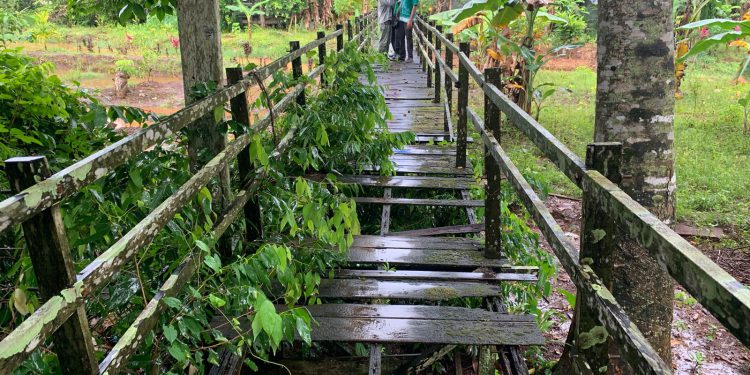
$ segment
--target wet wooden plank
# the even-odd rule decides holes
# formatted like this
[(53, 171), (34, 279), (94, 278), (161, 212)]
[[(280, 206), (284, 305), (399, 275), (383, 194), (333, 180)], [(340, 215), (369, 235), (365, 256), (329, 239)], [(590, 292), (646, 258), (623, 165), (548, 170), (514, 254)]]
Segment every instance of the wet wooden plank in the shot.
[(364, 186), (373, 186), (395, 188), (418, 188), (441, 189), (447, 189), (458, 190), (467, 189), (474, 183), (473, 179), (460, 177), (454, 178), (427, 176), (382, 176), (360, 175), (347, 175), (338, 177), (338, 182), (358, 184)]
[(376, 248), (350, 248), (347, 253), (347, 257), (350, 263), (381, 264), (386, 263), (390, 265), (427, 266), (452, 267), (459, 268), (471, 268), (488, 267), (494, 269), (511, 267), (507, 259), (486, 259), (481, 252), (472, 250), (446, 250), (407, 249), (393, 248), (384, 249)]
[(369, 299), (399, 299), (441, 301), (457, 298), (472, 297), (502, 297), (502, 290), (499, 285), (495, 285), (479, 282), (454, 282), (432, 281), (396, 281), (365, 279), (323, 279), (319, 287), (319, 298)]
[(344, 269), (336, 272), (334, 277), (343, 279), (350, 278), (360, 278), (390, 280), (420, 280), (443, 281), (490, 281), (494, 282), (503, 281), (537, 281), (536, 275), (529, 273), (519, 273), (461, 272), (439, 271), (407, 271), (399, 270), (395, 271), (379, 270), (357, 270), (353, 269), (349, 270)]
[(484, 200), (458, 200), (436, 199), (395, 198), (367, 197), (356, 197), (352, 199), (358, 203), (364, 204), (405, 205), (422, 205), (440, 207), (484, 207)]
[(428, 228), (390, 233), (387, 235), (397, 235), (420, 236), (434, 236), (450, 234), (455, 234), (476, 233), (484, 231), (484, 223), (476, 224), (446, 226), (433, 228)]
[(424, 145), (416, 144), (407, 146), (400, 150), (394, 150), (395, 155), (450, 155), (455, 157), (456, 151), (454, 147), (448, 145), (444, 146), (438, 145)]
[(452, 320), (429, 320), (386, 318), (347, 318), (322, 317), (316, 319), (319, 325), (313, 328), (312, 337), (314, 341), (339, 341), (394, 343), (418, 343), (441, 344), (480, 345), (541, 345), (545, 342), (535, 325), (524, 323), (506, 324), (499, 330), (496, 322)]
[[(528, 315), (517, 315), (495, 312), (486, 310), (461, 307), (442, 306), (408, 305), (362, 304), (345, 304), (329, 304), (311, 305), (305, 307), (313, 317), (386, 318), (414, 319), (429, 320), (455, 320), (518, 323), (535, 323), (534, 317)], [(279, 307), (283, 310), (289, 309), (285, 306)]]
[(472, 239), (456, 237), (411, 237), (399, 235), (394, 232), (394, 235), (385, 237), (381, 236), (365, 235), (354, 236), (353, 247), (405, 248), (449, 249), (473, 249), (478, 250), (484, 247), (477, 241)]
[[(395, 170), (397, 174), (402, 173), (430, 174), (445, 175), (457, 175), (462, 176), (473, 175), (473, 171), (469, 169), (464, 169), (453, 167), (420, 166), (408, 165), (401, 166), (396, 166)], [(363, 171), (372, 172), (377, 172), (379, 168), (370, 166), (364, 168)]]

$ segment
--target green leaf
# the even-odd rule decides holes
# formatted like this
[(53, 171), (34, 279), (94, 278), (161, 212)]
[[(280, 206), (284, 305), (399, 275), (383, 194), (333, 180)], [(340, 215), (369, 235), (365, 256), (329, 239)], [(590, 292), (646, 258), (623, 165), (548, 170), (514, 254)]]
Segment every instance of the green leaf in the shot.
[(165, 325), (164, 324), (163, 329), (164, 337), (166, 338), (168, 342), (173, 343), (177, 337), (177, 330), (174, 326), (170, 325), (169, 326)]
[(702, 40), (698, 42), (681, 58), (677, 61), (682, 62), (688, 58), (704, 52), (710, 48), (721, 44), (725, 44), (730, 42), (736, 39), (742, 35), (742, 32), (738, 31), (730, 31), (718, 34)]
[(276, 255), (279, 262), (278, 265), (280, 271), (283, 272), (286, 270), (287, 266), (287, 262), (291, 257), (291, 255), (288, 250), (285, 246), (276, 246), (275, 249)]
[(296, 326), (297, 332), (302, 340), (309, 345), (311, 342), (311, 330), (309, 324), (299, 317), (296, 317)]
[(178, 340), (175, 341), (169, 346), (168, 351), (172, 357), (176, 359), (180, 363), (184, 363), (188, 358), (190, 353), (187, 345)]
[(195, 245), (204, 252), (206, 253), (210, 253), (210, 249), (208, 245), (204, 242), (200, 240), (195, 240)]
[(162, 299), (162, 300), (165, 304), (171, 308), (172, 308), (176, 309), (181, 307), (182, 305), (182, 301), (174, 297), (166, 297)]
[(221, 273), (221, 267), (222, 269), (221, 261), (220, 257), (216, 254), (212, 255), (209, 255), (204, 258), (204, 263), (216, 273), (218, 274)]
[(212, 306), (216, 308), (220, 308), (226, 305), (226, 301), (212, 293), (208, 297), (209, 301)]

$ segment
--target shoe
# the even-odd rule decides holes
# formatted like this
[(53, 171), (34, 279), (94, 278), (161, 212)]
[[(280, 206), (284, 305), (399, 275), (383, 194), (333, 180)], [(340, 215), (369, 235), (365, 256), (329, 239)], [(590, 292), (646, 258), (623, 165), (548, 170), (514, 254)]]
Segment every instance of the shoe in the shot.
[(388, 54), (387, 57), (389, 60), (393, 61), (397, 60), (398, 57), (395, 55)]
[(406, 59), (405, 62), (408, 63), (413, 63), (414, 61), (412, 57), (410, 57)]

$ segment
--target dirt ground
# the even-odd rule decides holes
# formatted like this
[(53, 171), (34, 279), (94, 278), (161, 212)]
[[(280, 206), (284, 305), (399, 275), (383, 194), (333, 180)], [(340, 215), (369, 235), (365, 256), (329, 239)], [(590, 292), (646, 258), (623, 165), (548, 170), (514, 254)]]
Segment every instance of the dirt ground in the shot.
[(565, 71), (571, 71), (582, 67), (586, 67), (595, 70), (596, 68), (596, 46), (593, 44), (587, 44), (581, 47), (571, 50), (567, 50), (547, 62), (545, 66), (546, 69)]
[[(692, 301), (684, 290), (678, 287), (674, 292), (681, 297), (675, 300), (672, 333), (673, 367), (676, 375), (745, 375), (750, 374), (750, 351), (722, 327), (720, 323), (698, 303)], [(539, 304), (544, 308), (554, 310), (560, 313), (550, 331), (545, 335), (548, 342), (544, 349), (548, 359), (557, 358), (561, 355), (573, 312), (564, 296), (558, 292), (553, 292), (549, 300)], [(692, 243), (700, 248), (707, 255), (740, 281), (748, 283), (750, 275), (747, 271), (747, 264), (750, 264), (750, 251), (743, 249), (715, 249), (710, 242), (688, 238)], [(579, 244), (581, 212), (581, 204), (579, 200), (553, 195), (548, 197), (546, 205), (573, 243)], [(575, 287), (567, 274), (562, 270), (553, 282), (553, 290), (563, 289), (570, 292), (575, 291)], [(548, 244), (542, 245), (549, 250)]]

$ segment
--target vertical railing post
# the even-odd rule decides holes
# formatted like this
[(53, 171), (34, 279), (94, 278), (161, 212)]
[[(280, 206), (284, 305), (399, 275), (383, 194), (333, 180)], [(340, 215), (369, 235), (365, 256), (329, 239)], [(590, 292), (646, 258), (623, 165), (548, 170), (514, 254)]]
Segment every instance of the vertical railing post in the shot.
[[(344, 49), (344, 38), (343, 31), (341, 34), (337, 36), (336, 41), (336, 51), (338, 52)], [(336, 26), (336, 30), (339, 31), (339, 30), (343, 30), (343, 25), (341, 24), (337, 24)]]
[(441, 69), (438, 61), (441, 57), (441, 43), (438, 34), (442, 33), (442, 26), (436, 26), (437, 32), (434, 36), (434, 44), (436, 52), (435, 61), (434, 82), (435, 90), (435, 94), (434, 103), (441, 103), (441, 87), (442, 89), (441, 80)]
[[(245, 242), (250, 243), (261, 238), (263, 233), (261, 210), (257, 197), (252, 197), (243, 208), (244, 212), (246, 230), (245, 231)], [(235, 97), (230, 100), (230, 104), (232, 120), (243, 125), (244, 129), (250, 129), (250, 114), (248, 103), (247, 90), (244, 93)], [(250, 148), (248, 145), (239, 155), (237, 160), (240, 185), (243, 188), (251, 178), (254, 171), (251, 161), (250, 152)], [(238, 67), (226, 68), (226, 74), (229, 86), (235, 84), (244, 79), (242, 68)]]
[[(71, 253), (59, 205), (55, 205), (24, 222), (22, 228), (39, 289), (42, 302), (58, 295), (64, 289), (72, 287), (76, 280)], [(98, 374), (97, 360), (90, 329), (84, 306), (80, 305), (70, 317), (53, 335), (54, 351), (58, 357), (62, 374)], [(17, 194), (42, 180), (49, 178), (51, 174), (45, 157), (41, 156), (12, 158), (6, 161), (5, 168), (13, 193)], [(33, 339), (43, 341), (45, 337), (37, 337)]]
[[(485, 145), (484, 150), (484, 156), (485, 173), (487, 182), (485, 186), (485, 230), (486, 236), (484, 254), (486, 258), (493, 259), (497, 259), (501, 257), (502, 244), (501, 237), (502, 226), (501, 219), (501, 174), (499, 165)], [(499, 109), (487, 94), (484, 95), (484, 114), (485, 130), (499, 142), (501, 133), (500, 124), (500, 119), (501, 113)], [(492, 84), (499, 87), (501, 79), (501, 72), (500, 68), (487, 68), (485, 71), (485, 80), (488, 84)]]
[[(326, 52), (326, 43), (324, 42), (319, 45), (318, 50), (318, 55), (319, 65), (322, 66), (325, 64)], [(326, 87), (326, 83), (325, 70), (320, 75), (320, 84), (321, 88)], [(317, 31), (317, 38), (322, 41), (326, 35), (324, 31)]]
[[(423, 33), (425, 45), (424, 45), (427, 55), (426, 59), (430, 62), (433, 62), (433, 52), (431, 48), (426, 44), (431, 42), (432, 36), (431, 31), (427, 28), (425, 28)], [(428, 63), (427, 68), (427, 86), (428, 88), (432, 87), (433, 70)]]
[[(580, 243), (580, 263), (589, 265), (594, 273), (602, 280), (603, 286), (612, 291), (612, 276), (613, 268), (612, 255), (617, 245), (617, 226), (614, 220), (598, 205), (595, 195), (598, 188), (591, 186), (585, 178), (583, 185), (581, 230)], [(582, 346), (580, 340), (582, 334), (587, 334), (596, 327), (601, 327), (597, 313), (584, 303), (577, 303), (575, 318), (566, 345), (567, 357), (564, 352), (562, 359), (577, 362), (584, 361), (593, 369), (606, 368), (609, 364), (609, 340), (599, 344)], [(619, 184), (622, 177), (620, 171), (622, 152), (622, 144), (615, 142), (601, 142), (588, 144), (586, 152), (586, 169), (595, 170), (599, 172), (615, 184)], [(587, 301), (579, 294), (575, 301)]]
[(361, 42), (360, 37), (361, 39), (361, 24), (360, 17), (358, 16), (356, 17), (355, 18), (355, 29), (356, 39), (356, 43), (358, 46)]
[(350, 42), (352, 42), (353, 38), (353, 33), (351, 19), (347, 19), (347, 28), (346, 26), (347, 34), (347, 40)]
[[(459, 59), (459, 77), (458, 104), (457, 144), (456, 166), (460, 168), (466, 168), (467, 135), (467, 125), (468, 115), (467, 110), (468, 102), (469, 80), (469, 71)], [(460, 52), (469, 58), (470, 55), (470, 46), (468, 42), (462, 42), (460, 45)]]
[[(299, 80), (303, 76), (302, 64), (302, 60), (300, 56), (292, 60), (292, 71), (293, 77), (295, 81)], [(298, 105), (302, 106), (306, 105), (305, 93), (304, 89), (297, 97), (296, 101)], [(300, 48), (300, 41), (290, 41), (290, 51), (293, 52)]]
[[(420, 57), (420, 63), (422, 72), (427, 72), (427, 56), (423, 52), (428, 48), (424, 44), (422, 38), (419, 38), (417, 34), (415, 29), (413, 32), (413, 37), (422, 48), (418, 48), (417, 52)], [(415, 28), (419, 28), (420, 34), (425, 35), (425, 32), (422, 27), (416, 26), (420, 24), (418, 20), (413, 27)]]
[[(448, 117), (452, 112), (453, 97), (452, 92), (453, 87), (454, 83), (448, 75), (448, 71), (444, 72), (444, 83), (446, 94), (446, 99), (450, 113), (446, 113), (446, 116), (444, 120), (444, 130), (447, 134), (449, 131), (449, 121)], [(448, 69), (452, 70), (453, 64), (453, 53), (447, 44), (445, 50), (445, 59), (446, 65)], [(445, 35), (446, 39), (452, 42), (453, 40), (453, 34), (449, 33)]]

